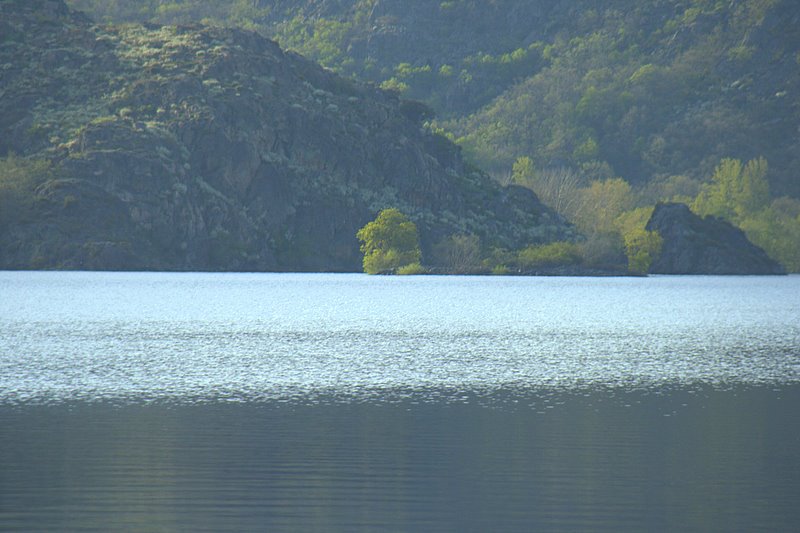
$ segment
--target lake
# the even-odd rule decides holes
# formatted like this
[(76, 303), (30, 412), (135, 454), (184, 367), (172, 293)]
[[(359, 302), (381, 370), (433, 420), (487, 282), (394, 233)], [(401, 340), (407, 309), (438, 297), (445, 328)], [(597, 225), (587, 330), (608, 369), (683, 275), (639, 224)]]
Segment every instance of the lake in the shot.
[(193, 531), (795, 531), (800, 515), (800, 276), (770, 277), (531, 278), (517, 277), (395, 277), (340, 274), (247, 274), (0, 272), (0, 530)]

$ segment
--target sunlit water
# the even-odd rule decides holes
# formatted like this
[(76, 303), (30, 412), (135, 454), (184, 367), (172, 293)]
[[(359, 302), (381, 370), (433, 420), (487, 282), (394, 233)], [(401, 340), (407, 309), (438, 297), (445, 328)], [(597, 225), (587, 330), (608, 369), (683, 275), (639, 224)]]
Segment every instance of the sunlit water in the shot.
[(800, 303), (800, 277), (511, 278), (507, 277), (372, 277), (356, 275), (93, 273), (0, 273), (0, 530), (373, 531), (685, 530), (705, 531), (792, 530), (800, 520)]

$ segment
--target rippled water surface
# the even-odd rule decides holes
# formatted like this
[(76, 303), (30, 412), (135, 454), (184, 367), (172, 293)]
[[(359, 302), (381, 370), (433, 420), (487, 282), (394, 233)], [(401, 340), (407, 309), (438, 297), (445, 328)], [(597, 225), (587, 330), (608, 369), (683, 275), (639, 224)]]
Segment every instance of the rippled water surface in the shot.
[(379, 395), (411, 389), (486, 391), (509, 387), (642, 386), (796, 382), (800, 376), (800, 277), (669, 277), (633, 278), (370, 277), (359, 275), (295, 275), (59, 273), (0, 273), (0, 401), (7, 403), (110, 399), (239, 400), (305, 397), (321, 393), (348, 396)]
[(352, 275), (96, 273), (0, 273), (0, 530), (414, 531), (643, 530), (792, 530), (800, 520), (800, 297), (800, 277), (505, 278), (501, 277), (374, 277)]

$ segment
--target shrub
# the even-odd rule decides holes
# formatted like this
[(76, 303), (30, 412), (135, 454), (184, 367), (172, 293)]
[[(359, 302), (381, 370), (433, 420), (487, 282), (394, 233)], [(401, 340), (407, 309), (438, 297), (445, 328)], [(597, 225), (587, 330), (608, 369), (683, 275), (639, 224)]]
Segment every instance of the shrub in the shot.
[(367, 224), (357, 232), (356, 236), (362, 243), (360, 249), (364, 254), (363, 263), (364, 273), (375, 274), (396, 270), (401, 267), (420, 262), (421, 256), (416, 225), (397, 209), (391, 208), (380, 212), (375, 220)]
[(628, 267), (631, 272), (643, 274), (647, 272), (653, 262), (660, 252), (663, 244), (663, 240), (659, 233), (655, 231), (635, 230), (630, 233), (625, 235), (625, 244), (626, 254), (628, 258)]
[(417, 275), (426, 274), (427, 270), (419, 262), (415, 262), (398, 268), (395, 272), (399, 275)]
[(517, 256), (517, 261), (520, 267), (525, 268), (531, 268), (547, 266), (571, 265), (580, 263), (582, 259), (579, 247), (576, 244), (568, 242), (555, 242), (550, 244), (535, 246), (530, 246), (520, 251)]

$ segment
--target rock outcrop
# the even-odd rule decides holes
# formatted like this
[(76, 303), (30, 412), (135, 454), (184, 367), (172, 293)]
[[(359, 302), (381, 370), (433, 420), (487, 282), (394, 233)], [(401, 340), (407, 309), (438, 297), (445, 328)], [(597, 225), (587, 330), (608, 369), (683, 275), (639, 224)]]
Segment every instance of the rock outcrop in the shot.
[(764, 275), (785, 274), (783, 268), (776, 262), (768, 257), (764, 251), (750, 242), (742, 231), (724, 220), (712, 216), (700, 217), (691, 212), (687, 205), (675, 203), (664, 203), (657, 205), (646, 227), (647, 231), (656, 231), (663, 237), (663, 246), (660, 255), (651, 265), (650, 274), (704, 274), (727, 275)]
[(523, 187), (499, 187), (487, 175), (463, 162), (458, 146), (422, 127), (428, 109), (387, 92), (338, 76), (252, 32), (201, 26), (96, 25), (58, 0), (0, 1), (0, 157), (10, 154), (51, 162), (52, 172), (31, 190), (30, 208), (0, 226), (0, 268), (36, 268), (303, 271), (359, 271), (360, 257), (355, 232), (383, 208), (398, 207), (418, 224), (424, 254), (451, 234), (475, 234), (488, 246), (512, 248), (575, 237), (573, 228)]

